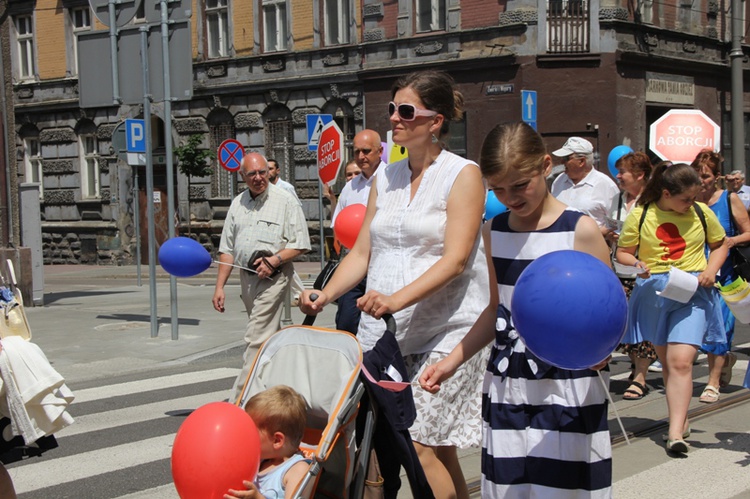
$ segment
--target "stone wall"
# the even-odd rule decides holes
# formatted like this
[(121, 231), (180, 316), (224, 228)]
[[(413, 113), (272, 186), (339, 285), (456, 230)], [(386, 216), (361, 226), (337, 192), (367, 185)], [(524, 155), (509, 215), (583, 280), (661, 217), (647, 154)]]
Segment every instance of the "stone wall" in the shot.
[(58, 231), (48, 228), (43, 228), (42, 241), (45, 265), (56, 264), (79, 264), (118, 265), (134, 263), (129, 253), (125, 251), (120, 242), (119, 231), (113, 227), (94, 230), (72, 232), (68, 231)]

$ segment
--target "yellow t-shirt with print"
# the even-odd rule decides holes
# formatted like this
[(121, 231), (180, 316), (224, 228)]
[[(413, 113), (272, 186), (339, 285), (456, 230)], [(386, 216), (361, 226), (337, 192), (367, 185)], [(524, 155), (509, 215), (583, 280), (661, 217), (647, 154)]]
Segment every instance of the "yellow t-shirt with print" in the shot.
[(725, 231), (714, 213), (707, 205), (700, 203), (706, 222), (706, 233), (694, 207), (684, 214), (659, 209), (656, 203), (650, 203), (639, 234), (639, 225), (644, 206), (640, 205), (634, 208), (625, 221), (617, 245), (623, 247), (639, 246), (638, 258), (645, 263), (653, 274), (666, 273), (672, 266), (687, 272), (701, 272), (706, 269), (707, 262), (704, 250), (704, 244), (707, 239), (709, 243), (720, 242), (725, 236)]

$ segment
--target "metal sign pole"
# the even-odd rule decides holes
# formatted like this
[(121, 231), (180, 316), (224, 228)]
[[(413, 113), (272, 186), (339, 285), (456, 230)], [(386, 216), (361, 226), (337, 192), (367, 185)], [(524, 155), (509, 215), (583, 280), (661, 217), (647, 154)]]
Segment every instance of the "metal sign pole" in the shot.
[(141, 57), (143, 77), (143, 99), (144, 131), (146, 143), (146, 186), (148, 229), (149, 278), (150, 296), (151, 330), (151, 338), (158, 337), (158, 326), (155, 265), (156, 258), (155, 247), (154, 207), (153, 196), (154, 191), (153, 180), (153, 164), (151, 134), (151, 105), (149, 92), (148, 35), (149, 27), (143, 25), (140, 29), (141, 37)]
[(119, 90), (119, 81), (117, 58), (117, 34), (118, 28), (116, 25), (116, 4), (119, 3), (118, 0), (109, 0), (108, 7), (109, 17), (110, 21), (109, 25), (110, 49), (112, 63), (111, 67), (113, 88), (113, 103), (118, 106), (121, 102)]
[[(170, 239), (175, 237), (174, 183), (174, 172), (172, 148), (171, 88), (170, 73), (168, 8), (167, 0), (160, 0), (161, 12), (161, 29), (164, 84), (165, 143), (168, 209), (168, 231)], [(171, 334), (171, 340), (177, 340), (179, 336), (179, 321), (177, 303), (177, 289), (175, 276), (170, 274)]]
[(134, 165), (134, 177), (133, 196), (134, 204), (133, 208), (136, 245), (136, 255), (137, 277), (137, 286), (142, 287), (141, 270), (141, 248), (140, 225), (139, 188), (139, 182), (138, 165)]
[(319, 215), (320, 227), (319, 231), (320, 235), (320, 258), (321, 272), (325, 266), (324, 249), (325, 251), (324, 226), (323, 228), (324, 220), (324, 210), (322, 198), (323, 182), (319, 180), (319, 194), (318, 198), (319, 202)]

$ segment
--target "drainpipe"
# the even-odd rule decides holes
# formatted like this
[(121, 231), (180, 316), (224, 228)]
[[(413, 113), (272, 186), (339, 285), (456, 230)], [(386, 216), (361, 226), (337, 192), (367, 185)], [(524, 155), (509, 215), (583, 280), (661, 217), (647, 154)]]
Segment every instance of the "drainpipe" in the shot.
[(743, 65), (744, 55), (741, 44), (744, 29), (743, 22), (744, 16), (739, 15), (743, 10), (743, 0), (732, 0), (731, 10), (732, 14), (731, 34), (732, 40), (732, 47), (729, 55), (731, 68), (731, 130), (732, 170), (737, 169), (745, 171), (746, 167), (745, 159), (744, 101), (743, 80)]
[(4, 48), (3, 43), (4, 41), (0, 35), (0, 74), (3, 79), (2, 92), (0, 92), (0, 101), (3, 131), (5, 135), (3, 142), (4, 146), (3, 152), (5, 161), (6, 191), (6, 206), (7, 218), (6, 220), (7, 240), (2, 242), (9, 246), (14, 246), (13, 241), (13, 215), (12, 192), (11, 184), (12, 180), (12, 176), (10, 170), (10, 162), (8, 142), (9, 135), (8, 130), (5, 78)]

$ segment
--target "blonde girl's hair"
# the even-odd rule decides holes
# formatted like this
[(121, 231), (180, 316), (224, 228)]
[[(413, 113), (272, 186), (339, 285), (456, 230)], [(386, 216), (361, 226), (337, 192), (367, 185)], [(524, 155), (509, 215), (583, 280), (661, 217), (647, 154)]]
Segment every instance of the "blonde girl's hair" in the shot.
[(655, 202), (661, 198), (663, 190), (667, 190), (672, 195), (677, 195), (692, 187), (701, 185), (700, 177), (692, 166), (685, 164), (671, 164), (667, 162), (663, 162), (655, 166), (651, 175), (638, 201), (639, 206)]
[(485, 137), (480, 154), (480, 169), (484, 177), (505, 176), (512, 167), (523, 174), (534, 174), (544, 171), (544, 160), (547, 155), (547, 151), (542, 138), (529, 124), (521, 122), (496, 125)]
[(249, 399), (245, 406), (245, 410), (251, 417), (260, 431), (271, 433), (280, 432), (284, 434), (286, 439), (293, 449), (298, 448), (302, 439), (307, 419), (307, 406), (303, 397), (288, 385), (276, 385), (255, 395)]

